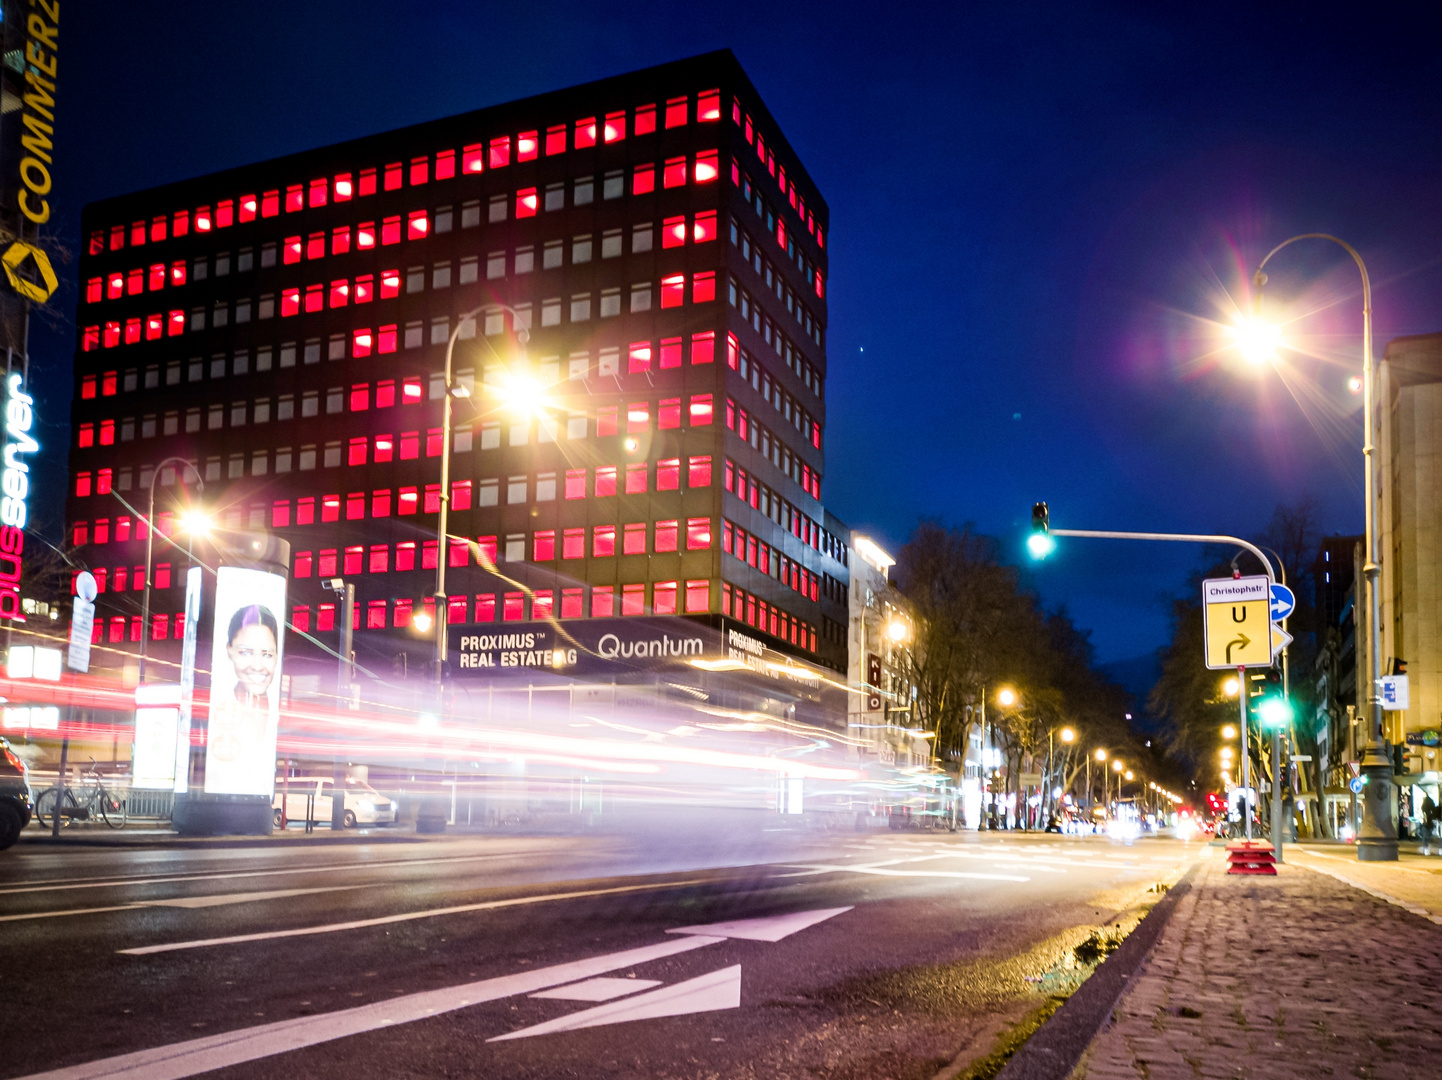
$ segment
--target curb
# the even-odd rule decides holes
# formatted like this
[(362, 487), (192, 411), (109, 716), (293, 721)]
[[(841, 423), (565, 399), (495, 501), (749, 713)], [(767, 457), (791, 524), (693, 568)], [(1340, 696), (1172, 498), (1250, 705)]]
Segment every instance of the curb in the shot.
[(1104, 1027), (1132, 979), (1151, 952), (1180, 900), (1191, 890), (1192, 880), (1202, 864), (1195, 861), (1122, 943), (1047, 1021), (1020, 1047), (997, 1076), (997, 1080), (1066, 1080), (1097, 1033)]
[(411, 844), (428, 842), (428, 838), (414, 834), (394, 835), (366, 835), (291, 837), (280, 836), (208, 837), (189, 838), (173, 833), (151, 833), (126, 836), (60, 836), (22, 834), (14, 849), (45, 847), (59, 849), (70, 847), (93, 849), (149, 849), (172, 848), (187, 849), (350, 846), (361, 844)]

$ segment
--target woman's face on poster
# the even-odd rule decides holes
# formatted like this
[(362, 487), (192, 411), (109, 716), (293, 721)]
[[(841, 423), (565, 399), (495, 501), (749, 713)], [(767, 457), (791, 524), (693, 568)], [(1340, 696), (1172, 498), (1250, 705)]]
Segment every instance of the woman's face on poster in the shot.
[(239, 685), (249, 694), (259, 696), (266, 694), (273, 679), (277, 664), (277, 644), (275, 636), (267, 626), (257, 623), (244, 626), (240, 629), (227, 647), (227, 654), (234, 667)]

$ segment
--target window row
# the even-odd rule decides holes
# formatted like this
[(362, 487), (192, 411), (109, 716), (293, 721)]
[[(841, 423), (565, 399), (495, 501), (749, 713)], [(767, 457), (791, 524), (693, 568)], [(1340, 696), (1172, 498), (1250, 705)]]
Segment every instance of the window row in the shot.
[(812, 548), (847, 565), (846, 543), (764, 484), (759, 482), (730, 459), (726, 459), (723, 468), (723, 489), (765, 515), (781, 528)]
[[(778, 337), (782, 333), (776, 323), (732, 275), (728, 280), (728, 301), (731, 307), (738, 309), (742, 315), (764, 339), (781, 353), (784, 347)], [(794, 299), (794, 292), (785, 287), (778, 275), (775, 279), (778, 296), (784, 292), (788, 309), (793, 315), (798, 326), (815, 345), (824, 349), (824, 340), (820, 319), (815, 319), (804, 305)]]
[[(744, 441), (748, 442), (781, 471), (787, 475), (814, 499), (821, 501), (821, 475), (763, 425), (754, 421), (744, 409), (738, 407), (732, 399), (728, 398), (726, 408), (726, 427), (733, 431)], [(814, 430), (819, 441), (819, 426)]]
[[(825, 277), (820, 267), (806, 258), (805, 254), (792, 243), (789, 249), (784, 222), (774, 221), (758, 192), (747, 199), (762, 221), (771, 226), (771, 232), (778, 245), (795, 264), (802, 279), (806, 281), (819, 299), (825, 299)], [(769, 260), (762, 257), (760, 245), (753, 242), (750, 234), (741, 229), (733, 217), (730, 226), (732, 244), (740, 248), (755, 271), (766, 279), (768, 289), (774, 285), (779, 298), (786, 302), (790, 311), (799, 299), (782, 291), (782, 276)], [(744, 194), (753, 193), (748, 177), (741, 186)]]
[(760, 539), (729, 521), (722, 520), (722, 550), (764, 574), (772, 577), (812, 601), (818, 601), (820, 596), (820, 578)]
[(768, 634), (814, 653), (817, 648), (816, 629), (813, 625), (735, 586), (722, 582), (721, 613)]
[(733, 99), (732, 121), (740, 130), (746, 142), (755, 152), (761, 164), (778, 185), (783, 197), (787, 199), (806, 231), (813, 236), (819, 248), (825, 248), (824, 233), (794, 182), (788, 182), (784, 165), (776, 160), (774, 150), (767, 145), (761, 133), (759, 124), (754, 122), (749, 114), (743, 112), (738, 99)]
[(735, 335), (728, 334), (727, 364), (734, 370), (773, 406), (780, 415), (817, 449), (823, 448), (821, 426), (799, 399), (787, 391), (779, 378), (775, 378), (745, 349), (739, 346)]
[[(210, 204), (91, 231), (87, 254), (95, 255), (187, 236), (193, 229), (199, 235), (241, 224), (375, 195), (378, 190), (391, 191), (454, 178), (457, 174), (474, 175), (538, 159), (543, 149), (546, 156), (562, 155), (569, 149), (584, 149), (625, 139), (627, 128), (626, 111), (578, 120), (571, 131), (563, 124), (539, 130), (496, 136), (488, 140), (466, 145), (459, 151), (449, 149), (375, 167), (365, 167), (261, 192), (218, 200), (212, 208)], [(631, 117), (635, 135), (652, 134), (656, 129), (656, 104), (637, 107)], [(720, 120), (719, 93), (700, 95), (695, 111), (698, 123)], [(682, 106), (666, 106), (666, 117), (678, 118)]]
[[(743, 291), (738, 294), (738, 306), (742, 309), (743, 315), (786, 364), (818, 397), (822, 396), (821, 376), (779, 324), (757, 305), (752, 303), (750, 296)], [(774, 290), (779, 301), (787, 306), (794, 316), (797, 306), (792, 291), (786, 287), (783, 279), (770, 262), (762, 259), (758, 250), (750, 245), (749, 237), (732, 223), (731, 236), (733, 245), (739, 246), (745, 259), (765, 282), (768, 290)], [(804, 313), (800, 324), (805, 328)]]

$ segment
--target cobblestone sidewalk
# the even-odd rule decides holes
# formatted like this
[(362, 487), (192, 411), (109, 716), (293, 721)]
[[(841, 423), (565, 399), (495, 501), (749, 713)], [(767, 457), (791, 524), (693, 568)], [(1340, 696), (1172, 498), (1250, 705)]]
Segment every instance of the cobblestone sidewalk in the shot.
[(1074, 1072), (1071, 1080), (1165, 1080), (1341, 1077), (1434, 1080), (1442, 1075), (1442, 927), (1334, 878), (1289, 862), (1273, 877), (1227, 876), (1221, 851), (1210, 850), (1189, 894), (1182, 898), (1153, 953)]

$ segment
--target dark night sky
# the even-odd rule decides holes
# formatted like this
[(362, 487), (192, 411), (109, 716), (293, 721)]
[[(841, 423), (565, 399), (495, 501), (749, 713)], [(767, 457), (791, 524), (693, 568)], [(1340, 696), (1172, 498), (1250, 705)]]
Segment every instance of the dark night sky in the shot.
[[(727, 46), (735, 51), (829, 203), (832, 217), (826, 501), (838, 515), (897, 549), (922, 515), (975, 523), (1006, 540), (1016, 559), (1032, 501), (1048, 499), (1057, 527), (1256, 533), (1279, 502), (1314, 495), (1327, 531), (1361, 531), (1360, 419), (1344, 379), (1361, 360), (1358, 277), (1340, 249), (1314, 242), (1281, 256), (1267, 291), (1277, 310), (1303, 310), (1287, 375), (1247, 373), (1220, 348), (1219, 328), (1256, 261), (1272, 244), (1300, 231), (1335, 231), (1362, 250), (1374, 279), (1378, 352), (1392, 336), (1442, 329), (1434, 301), (1442, 283), (1442, 93), (1434, 27), (1370, 9), (1279, 4), (1125, 5), (665, 4), (216, 4), (65, 5), (55, 174), (58, 235), (77, 249), (80, 206), (98, 198), (495, 103)], [(1192, 547), (1071, 541), (1032, 579), (1049, 605), (1065, 604), (1107, 661), (1147, 652), (1166, 642), (1167, 601), (1201, 557)], [(32, 342), (48, 420), (67, 415), (74, 306), (73, 265), (62, 333), (39, 331)]]

